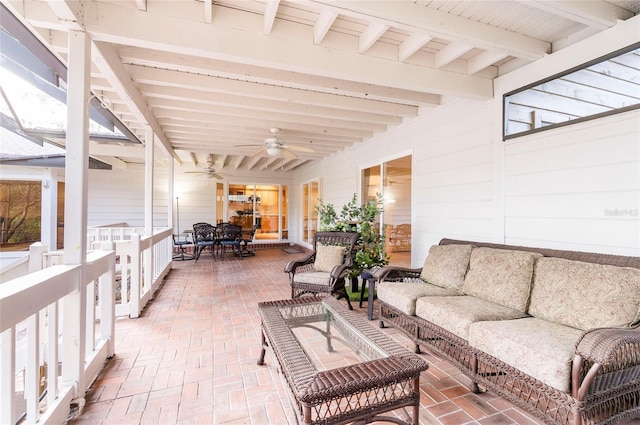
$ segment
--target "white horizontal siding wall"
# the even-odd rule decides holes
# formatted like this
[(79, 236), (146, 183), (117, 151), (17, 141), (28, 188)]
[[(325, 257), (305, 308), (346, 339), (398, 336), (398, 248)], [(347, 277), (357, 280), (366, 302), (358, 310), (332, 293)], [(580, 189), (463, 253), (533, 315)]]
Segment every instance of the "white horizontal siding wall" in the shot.
[[(144, 166), (140, 165), (129, 165), (127, 169), (101, 170), (89, 170), (88, 222), (88, 226), (109, 225), (115, 223), (124, 223), (132, 227), (144, 227), (144, 204), (145, 200), (144, 191), (145, 186), (144, 181), (145, 177)], [(168, 183), (166, 170), (161, 167), (157, 166), (154, 172), (154, 189), (153, 226), (160, 227), (167, 226), (167, 203)]]
[(640, 239), (640, 141), (639, 137), (640, 113), (636, 111), (532, 135), (505, 145), (505, 234), (507, 243), (634, 255), (639, 255)]
[[(640, 111), (631, 111), (626, 113), (567, 126), (513, 139), (503, 144), (503, 176), (504, 238), (506, 243), (639, 256), (640, 250)], [(572, 68), (639, 41), (637, 27), (639, 17), (619, 23), (612, 28), (495, 80), (495, 102), (502, 98), (503, 94)], [(502, 127), (496, 126), (496, 138), (500, 137)], [(497, 102), (496, 111), (501, 111)]]
[(493, 124), (491, 104), (485, 102), (461, 101), (444, 106), (373, 139), (364, 145), (323, 161), (300, 172), (301, 180), (321, 176), (323, 183), (323, 191), (321, 197), (325, 203), (333, 203), (339, 210), (358, 189), (358, 170), (407, 152), (413, 155), (412, 176), (413, 193), (412, 200), (412, 262), (414, 266), (421, 265), (431, 245), (436, 244), (444, 237), (484, 240), (492, 239), (493, 219), (492, 215), (493, 181), (493, 145), (492, 138)]

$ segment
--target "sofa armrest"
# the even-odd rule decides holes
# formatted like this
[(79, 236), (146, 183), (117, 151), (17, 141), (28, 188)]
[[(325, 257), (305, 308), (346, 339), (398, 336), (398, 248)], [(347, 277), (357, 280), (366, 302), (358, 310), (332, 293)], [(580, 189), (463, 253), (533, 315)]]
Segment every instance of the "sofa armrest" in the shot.
[(416, 269), (408, 268), (387, 266), (380, 269), (376, 272), (376, 276), (379, 281), (403, 281), (409, 279), (419, 279), (423, 268), (414, 268)]
[(640, 382), (640, 328), (600, 328), (587, 331), (576, 344), (575, 356), (572, 373), (572, 385), (574, 398), (582, 401), (586, 395), (625, 385), (634, 382)]

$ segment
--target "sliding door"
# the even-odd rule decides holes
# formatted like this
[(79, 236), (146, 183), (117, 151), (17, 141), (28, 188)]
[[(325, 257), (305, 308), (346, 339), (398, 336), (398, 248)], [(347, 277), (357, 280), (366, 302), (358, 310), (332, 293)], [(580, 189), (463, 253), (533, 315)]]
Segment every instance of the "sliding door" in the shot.
[(383, 202), (382, 227), (386, 240), (385, 248), (390, 258), (390, 264), (411, 267), (411, 204), (411, 194), (412, 157), (409, 155), (384, 162), (382, 164), (363, 169), (361, 176), (362, 187), (361, 198), (364, 202), (375, 199), (378, 193), (382, 195)]

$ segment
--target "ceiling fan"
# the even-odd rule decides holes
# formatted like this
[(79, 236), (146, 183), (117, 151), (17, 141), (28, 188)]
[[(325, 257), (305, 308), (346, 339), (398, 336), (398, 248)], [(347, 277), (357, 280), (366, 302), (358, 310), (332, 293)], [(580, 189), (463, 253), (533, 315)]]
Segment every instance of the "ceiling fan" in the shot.
[(292, 151), (305, 152), (314, 152), (312, 148), (285, 144), (285, 141), (277, 136), (281, 129), (273, 126), (270, 130), (271, 136), (266, 138), (263, 145), (256, 144), (242, 145), (237, 145), (237, 147), (245, 147), (249, 146), (262, 147), (258, 151), (251, 155), (254, 156), (260, 156), (265, 154), (274, 157), (283, 157), (289, 159), (297, 158), (297, 155)]
[(201, 171), (188, 171), (184, 173), (189, 174), (200, 174), (204, 176), (209, 179), (214, 178), (218, 179), (219, 180), (223, 180), (224, 178), (222, 174), (216, 173), (216, 171), (213, 167), (213, 166), (212, 162), (208, 161), (207, 163), (208, 165)]

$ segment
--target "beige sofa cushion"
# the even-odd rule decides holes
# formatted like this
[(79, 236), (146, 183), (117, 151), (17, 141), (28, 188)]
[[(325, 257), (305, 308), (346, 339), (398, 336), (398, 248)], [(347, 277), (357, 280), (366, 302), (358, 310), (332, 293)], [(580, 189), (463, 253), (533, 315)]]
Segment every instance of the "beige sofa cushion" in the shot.
[(613, 327), (628, 326), (638, 319), (638, 311), (640, 307), (640, 269), (595, 264), (556, 258), (545, 257), (537, 260), (529, 310), (529, 314), (539, 318), (584, 330), (599, 327)]
[(331, 272), (335, 266), (343, 264), (343, 260), (345, 251), (344, 247), (338, 246), (326, 245), (318, 244), (316, 248), (316, 255), (314, 265), (314, 271), (321, 272)]
[(471, 254), (470, 268), (464, 281), (463, 292), (497, 304), (523, 312), (527, 311), (535, 260), (543, 255), (540, 254), (522, 251), (487, 248), (474, 248)]
[(378, 299), (398, 309), (408, 315), (414, 315), (416, 308), (416, 300), (425, 296), (439, 296), (458, 295), (455, 291), (437, 286), (424, 282), (404, 282), (382, 281), (376, 285), (376, 292)]
[(450, 245), (434, 245), (430, 248), (429, 253), (424, 262), (420, 277), (427, 282), (441, 287), (453, 289), (457, 291), (461, 290), (468, 267), (473, 246), (471, 245), (462, 245), (452, 244)]
[(493, 322), (476, 322), (470, 325), (468, 342), (472, 346), (547, 384), (552, 387), (564, 392), (568, 392), (570, 388), (571, 374), (571, 367), (574, 356), (574, 348), (583, 331), (556, 323), (550, 322), (535, 318), (522, 319)]
[(471, 296), (434, 296), (419, 298), (416, 303), (416, 315), (466, 340), (468, 339), (469, 328), (472, 323), (480, 321), (502, 321), (510, 319), (521, 318), (528, 315), (520, 311), (502, 306)]

